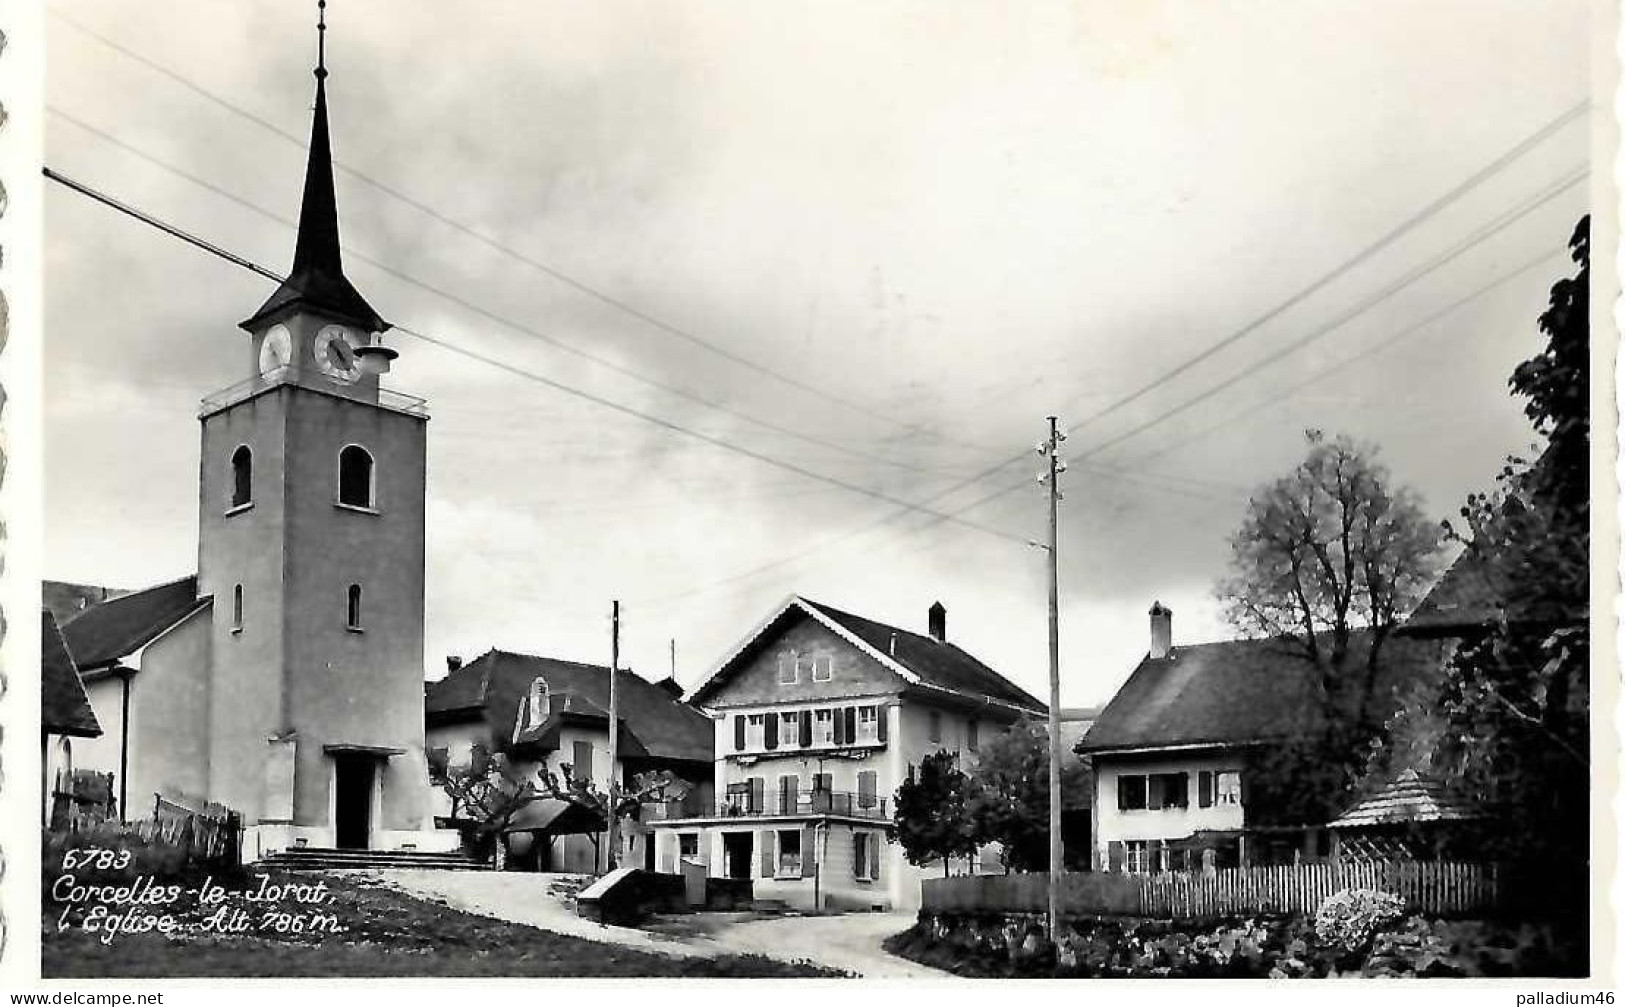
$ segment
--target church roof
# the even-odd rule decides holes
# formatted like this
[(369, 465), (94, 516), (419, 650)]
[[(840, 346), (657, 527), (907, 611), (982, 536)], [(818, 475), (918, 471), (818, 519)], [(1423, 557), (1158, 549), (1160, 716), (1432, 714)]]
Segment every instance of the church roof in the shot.
[(296, 307), (308, 308), (375, 333), (390, 327), (344, 276), (342, 266), (325, 86), (326, 70), (318, 67), (316, 101), (293, 266), (289, 276), (241, 327), (252, 330), (271, 316)]
[(64, 641), (56, 620), (49, 610), (42, 610), (42, 639), (41, 648), (42, 670), (41, 712), (42, 728), (45, 733), (95, 738), (103, 733), (91, 706), (78, 671)]
[(90, 606), (62, 625), (62, 634), (77, 666), (86, 672), (110, 665), (135, 652), (210, 600), (197, 598), (197, 576), (190, 576), (124, 595)]

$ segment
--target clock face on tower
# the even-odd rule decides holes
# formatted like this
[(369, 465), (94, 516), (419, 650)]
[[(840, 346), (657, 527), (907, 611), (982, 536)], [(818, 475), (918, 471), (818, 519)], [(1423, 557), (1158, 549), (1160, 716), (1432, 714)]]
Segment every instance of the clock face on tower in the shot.
[(279, 324), (268, 330), (260, 345), (259, 369), (262, 376), (268, 377), (273, 373), (290, 364), (293, 353), (292, 337), (286, 326)]
[(329, 325), (320, 330), (313, 345), (314, 360), (319, 370), (333, 380), (345, 384), (351, 384), (360, 379), (362, 371), (354, 351), (361, 341), (356, 334), (340, 325)]

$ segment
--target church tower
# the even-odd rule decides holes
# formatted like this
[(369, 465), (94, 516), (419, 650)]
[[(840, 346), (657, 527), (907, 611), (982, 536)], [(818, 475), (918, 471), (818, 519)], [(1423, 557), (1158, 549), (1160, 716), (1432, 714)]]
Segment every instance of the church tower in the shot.
[(383, 848), (428, 846), (428, 787), (424, 750), (425, 403), (379, 386), (396, 352), (381, 343), (388, 326), (346, 278), (342, 269), (328, 122), (324, 10), (319, 25), (314, 118), (291, 275), (241, 326), (250, 335), (244, 380), (202, 402), (199, 592), (214, 597), (208, 740), (210, 797), (242, 812), (249, 831), (244, 855), (252, 859), (289, 846)]

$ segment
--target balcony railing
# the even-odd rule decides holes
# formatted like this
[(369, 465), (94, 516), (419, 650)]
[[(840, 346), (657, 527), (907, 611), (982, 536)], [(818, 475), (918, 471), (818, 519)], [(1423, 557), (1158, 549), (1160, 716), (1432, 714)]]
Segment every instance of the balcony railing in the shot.
[[(290, 366), (285, 366), (267, 374), (255, 376), (204, 397), (201, 401), (199, 416), (206, 416), (249, 398), (263, 391), (276, 386), (295, 383), (296, 371)], [(358, 386), (335, 385), (318, 390), (343, 398), (372, 402), (386, 409), (415, 416), (427, 416), (426, 400), (381, 387), (377, 388), (375, 401), (370, 392)]]
[(702, 817), (708, 813), (709, 805), (696, 790), (680, 800), (646, 802), (642, 805), (641, 814), (644, 821), (658, 821), (675, 820)]
[(811, 791), (791, 795), (780, 793), (767, 793), (757, 800), (746, 794), (728, 795), (717, 802), (716, 816), (721, 817), (749, 817), (815, 815), (839, 815), (864, 818), (886, 819), (890, 817), (886, 799), (877, 795), (847, 792), (825, 791)]

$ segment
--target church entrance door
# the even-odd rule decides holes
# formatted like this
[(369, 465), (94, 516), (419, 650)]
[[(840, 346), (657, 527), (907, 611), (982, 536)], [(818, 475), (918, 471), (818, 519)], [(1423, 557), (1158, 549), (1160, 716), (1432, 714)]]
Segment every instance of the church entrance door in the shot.
[(335, 755), (335, 845), (342, 849), (368, 849), (371, 825), (372, 795), (375, 772), (375, 759), (352, 755)]

